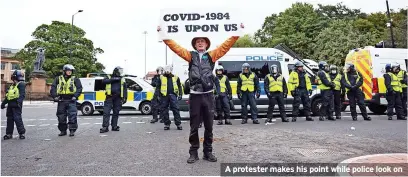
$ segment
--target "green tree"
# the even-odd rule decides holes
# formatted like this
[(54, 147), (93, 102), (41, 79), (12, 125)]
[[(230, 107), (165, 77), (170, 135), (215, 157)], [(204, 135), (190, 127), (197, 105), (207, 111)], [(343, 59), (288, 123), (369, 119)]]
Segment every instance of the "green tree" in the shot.
[(253, 39), (253, 37), (248, 34), (245, 35), (240, 37), (233, 46), (234, 47), (241, 48), (245, 48), (256, 47), (255, 43)]
[(326, 5), (318, 4), (318, 9), (317, 7), (316, 12), (320, 15), (329, 19), (342, 19), (353, 20), (359, 18), (364, 18), (368, 15), (366, 14), (361, 12), (360, 9), (351, 9), (346, 6), (342, 3), (339, 3), (335, 5)]
[(266, 17), (261, 29), (257, 30), (257, 31), (254, 36), (255, 43), (263, 47), (271, 46), (273, 45), (268, 45), (268, 43), (272, 38), (272, 34), (274, 29), (276, 25), (276, 21), (278, 17), (278, 15), (274, 14), (271, 15)]
[[(75, 67), (77, 77), (85, 77), (87, 73), (94, 72), (101, 72), (105, 67), (97, 61), (96, 55), (105, 52), (100, 48), (95, 48), (92, 41), (84, 37), (85, 35), (85, 31), (75, 26), (73, 28), (72, 42), (71, 39), (71, 24), (57, 21), (52, 21), (51, 25), (43, 24), (38, 26), (32, 34), (33, 40), (26, 44), (23, 49), (16, 54), (16, 58), (21, 59), (24, 63), (23, 67), (25, 67), (27, 80), (33, 70), (33, 64), (36, 58), (36, 52), (38, 48), (45, 48), (45, 62), (43, 68), (47, 73), (48, 76), (52, 77), (60, 74), (60, 73), (64, 64), (71, 64)], [(72, 61), (69, 60), (70, 51), (72, 48)]]

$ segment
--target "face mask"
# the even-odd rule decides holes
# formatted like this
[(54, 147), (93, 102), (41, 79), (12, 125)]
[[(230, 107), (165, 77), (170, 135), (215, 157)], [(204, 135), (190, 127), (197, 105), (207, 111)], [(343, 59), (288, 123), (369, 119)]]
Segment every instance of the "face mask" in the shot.
[(331, 72), (332, 74), (336, 74), (338, 72), (336, 70), (332, 70)]

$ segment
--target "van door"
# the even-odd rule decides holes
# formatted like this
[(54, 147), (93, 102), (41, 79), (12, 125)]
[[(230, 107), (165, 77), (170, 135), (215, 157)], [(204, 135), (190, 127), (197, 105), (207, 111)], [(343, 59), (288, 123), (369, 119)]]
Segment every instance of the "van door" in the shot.
[(127, 102), (127, 103), (123, 105), (123, 108), (126, 109), (134, 109), (138, 110), (138, 107), (143, 98), (143, 93), (142, 95), (143, 88), (133, 80), (128, 78), (125, 78), (126, 83), (128, 91)]

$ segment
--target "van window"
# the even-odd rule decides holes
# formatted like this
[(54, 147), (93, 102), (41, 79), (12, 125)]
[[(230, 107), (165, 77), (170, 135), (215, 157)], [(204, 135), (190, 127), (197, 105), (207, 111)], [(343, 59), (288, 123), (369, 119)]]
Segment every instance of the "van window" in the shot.
[(258, 78), (262, 81), (266, 76), (269, 72), (270, 66), (274, 64), (278, 66), (279, 71), (281, 71), (281, 66), (279, 61), (253, 61), (249, 62), (245, 61), (220, 61), (218, 64), (223, 66), (225, 74), (230, 80), (231, 81), (237, 81), (240, 73), (242, 72), (242, 66), (245, 62), (246, 63), (250, 64), (251, 71), (256, 74)]
[(143, 90), (141, 86), (140, 86), (134, 81), (130, 79), (128, 79), (126, 78), (125, 80), (128, 90), (134, 91), (138, 91), (138, 92)]
[(95, 79), (95, 83), (94, 88), (95, 86), (94, 90), (97, 91), (104, 91), (106, 87), (106, 85), (102, 83), (102, 79)]

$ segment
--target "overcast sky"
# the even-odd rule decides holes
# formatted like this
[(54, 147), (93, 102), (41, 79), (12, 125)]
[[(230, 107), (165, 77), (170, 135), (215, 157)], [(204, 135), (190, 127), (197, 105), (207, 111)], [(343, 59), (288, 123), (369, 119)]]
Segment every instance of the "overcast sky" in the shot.
[[(98, 60), (105, 65), (109, 74), (115, 66), (122, 66), (130, 74), (135, 74), (140, 76), (144, 74), (145, 44), (143, 31), (147, 31), (147, 71), (153, 71), (157, 66), (165, 64), (165, 44), (160, 43), (156, 29), (159, 23), (160, 10), (164, 8), (226, 8), (237, 8), (242, 5), (246, 9), (241, 9), (242, 20), (245, 25), (245, 33), (252, 34), (261, 27), (266, 16), (283, 11), (297, 0), (206, 0), (202, 2), (195, 0), (81, 0), (0, 0), (0, 17), (1, 21), (0, 34), (0, 47), (21, 49), (32, 39), (31, 34), (38, 25), (49, 24), (54, 20), (70, 23), (72, 15), (80, 9), (85, 11), (76, 15), (74, 24), (87, 32), (86, 37), (94, 42), (95, 47), (100, 47), (106, 52), (98, 56)], [(314, 5), (321, 4), (335, 4), (342, 1), (347, 7), (360, 9), (364, 12), (386, 11), (385, 0), (299, 0), (303, 2), (308, 2)], [(407, 0), (389, 0), (390, 8), (395, 9), (407, 7)], [(177, 42), (191, 50), (190, 39), (178, 39)], [(223, 38), (211, 38), (213, 48), (228, 37)], [(168, 62), (171, 63), (172, 51), (168, 50)]]

